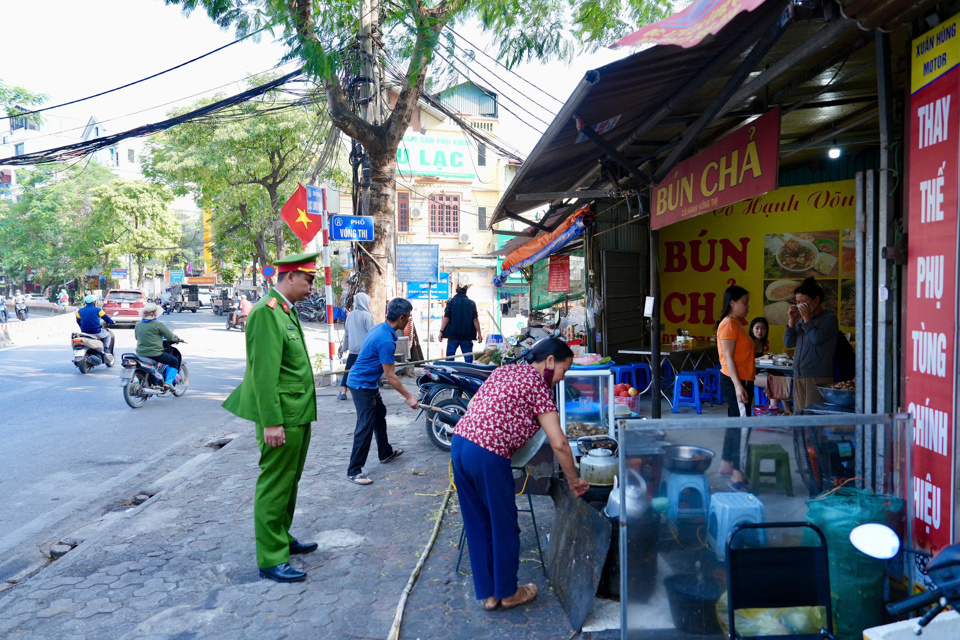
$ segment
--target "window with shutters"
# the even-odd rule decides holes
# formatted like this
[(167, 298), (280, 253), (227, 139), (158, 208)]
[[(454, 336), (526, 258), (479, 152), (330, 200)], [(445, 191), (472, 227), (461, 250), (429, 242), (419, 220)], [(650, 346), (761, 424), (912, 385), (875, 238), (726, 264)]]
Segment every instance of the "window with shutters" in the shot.
[(128, 162), (133, 163), (135, 162), (135, 152), (133, 149), (129, 149), (127, 150)]
[(487, 230), (487, 207), (477, 207), (478, 230), (485, 231)]
[(483, 143), (479, 143), (477, 149), (477, 164), (482, 167), (486, 165), (486, 145)]
[(409, 233), (409, 193), (403, 192), (397, 192), (397, 233)]
[(460, 199), (459, 195), (436, 194), (429, 197), (430, 217), (430, 230), (431, 234), (454, 235), (460, 234)]

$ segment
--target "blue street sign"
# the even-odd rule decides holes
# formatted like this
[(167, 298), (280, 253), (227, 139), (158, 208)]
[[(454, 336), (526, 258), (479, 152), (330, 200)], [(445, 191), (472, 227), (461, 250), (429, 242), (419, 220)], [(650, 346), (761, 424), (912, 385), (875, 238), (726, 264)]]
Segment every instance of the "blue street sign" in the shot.
[[(439, 283), (433, 285), (429, 292), (431, 298), (435, 300), (447, 300), (450, 296), (449, 277), (449, 273), (445, 272), (440, 273)], [(409, 282), (407, 285), (407, 299), (412, 300), (426, 300), (428, 297), (428, 283), (414, 282)]]
[(127, 277), (127, 268), (114, 268), (110, 270), (112, 279), (123, 279)]
[(401, 244), (396, 246), (397, 272), (397, 280), (402, 282), (435, 283), (439, 282), (439, 245), (433, 244)]
[(271, 265), (265, 265), (262, 269), (262, 274), (268, 278), (273, 277), (276, 268)]
[(182, 283), (184, 276), (184, 270), (170, 270), (169, 275), (170, 273), (170, 283)]
[(321, 214), (323, 210), (323, 188), (312, 186), (306, 186), (307, 196), (307, 213), (317, 215)]
[(361, 216), (334, 215), (330, 217), (330, 241), (352, 241), (369, 242), (374, 240), (374, 217)]

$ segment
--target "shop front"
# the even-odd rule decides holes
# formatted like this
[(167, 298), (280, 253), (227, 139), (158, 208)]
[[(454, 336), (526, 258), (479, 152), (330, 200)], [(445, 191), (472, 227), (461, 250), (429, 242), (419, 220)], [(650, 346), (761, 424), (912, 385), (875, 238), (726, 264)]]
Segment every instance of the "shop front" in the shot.
[[(544, 238), (585, 206), (585, 299), (597, 316), (586, 327), (592, 347), (615, 360), (610, 383), (633, 363), (650, 378), (635, 412), (613, 418), (617, 457), (621, 638), (646, 638), (677, 630), (717, 637), (731, 632), (724, 603), (734, 594), (738, 609), (773, 608), (777, 611), (738, 617), (735, 625), (746, 635), (810, 632), (832, 625), (837, 638), (860, 638), (864, 629), (888, 622), (883, 602), (932, 585), (902, 553), (888, 564), (870, 559), (849, 544), (851, 530), (866, 521), (889, 524), (907, 545), (935, 552), (956, 540), (955, 379), (957, 208), (955, 115), (945, 106), (956, 93), (957, 51), (947, 21), (927, 37), (921, 34), (939, 19), (925, 3), (886, 3), (882, 13), (863, 3), (845, 3), (842, 15), (833, 3), (758, 2), (688, 48), (657, 45), (587, 74), (525, 164), (492, 219), (519, 218), (534, 205), (549, 207), (536, 225)], [(750, 319), (761, 318), (769, 325), (767, 354), (754, 363), (771, 378), (790, 380), (794, 372), (784, 337), (798, 285), (810, 277), (823, 289), (822, 308), (837, 317), (840, 335), (854, 348), (855, 373), (800, 415), (757, 415), (729, 419), (712, 381), (723, 292), (733, 284), (750, 294)], [(616, 347), (604, 339), (605, 316), (622, 316), (620, 288), (607, 287), (600, 239), (636, 230), (648, 239), (628, 312), (640, 344)], [(784, 598), (745, 599), (737, 584), (775, 585), (773, 574), (811, 586), (802, 612)], [(592, 407), (598, 391), (572, 385), (559, 398), (572, 416)], [(926, 79), (912, 87), (890, 70), (910, 65)], [(674, 414), (677, 388), (683, 397), (697, 388), (701, 407), (685, 406)], [(822, 560), (830, 573), (826, 586), (813, 572)], [(746, 522), (750, 526), (728, 547), (729, 533)], [(746, 482), (735, 481), (722, 461), (732, 462)], [(773, 399), (757, 393), (760, 406)]]

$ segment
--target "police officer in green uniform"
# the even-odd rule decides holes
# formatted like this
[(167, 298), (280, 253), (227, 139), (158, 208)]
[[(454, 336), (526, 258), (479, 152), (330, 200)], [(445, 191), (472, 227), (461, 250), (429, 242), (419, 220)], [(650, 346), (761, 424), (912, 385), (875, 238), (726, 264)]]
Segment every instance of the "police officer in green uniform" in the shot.
[(292, 305), (310, 296), (316, 271), (317, 253), (295, 255), (276, 261), (277, 284), (249, 313), (246, 326), (246, 371), (242, 383), (223, 404), (228, 411), (254, 422), (260, 455), (260, 473), (256, 485), (254, 513), (257, 563), (261, 576), (280, 582), (304, 581), (306, 574), (289, 565), (289, 555), (307, 553), (317, 549), (317, 543), (300, 543), (289, 534), (296, 504), (297, 491), (310, 441), (310, 425), (317, 417), (314, 379), (297, 310)]

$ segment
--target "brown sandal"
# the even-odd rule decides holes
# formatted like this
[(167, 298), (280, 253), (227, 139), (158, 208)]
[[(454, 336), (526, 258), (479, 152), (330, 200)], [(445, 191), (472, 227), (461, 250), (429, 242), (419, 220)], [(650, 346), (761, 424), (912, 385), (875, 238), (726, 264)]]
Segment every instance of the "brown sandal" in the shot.
[(486, 599), (483, 603), (483, 607), (485, 611), (492, 611), (496, 609), (500, 605), (501, 601), (495, 597), (491, 596)]
[(501, 606), (506, 609), (512, 608), (530, 603), (537, 597), (538, 590), (535, 584), (532, 583), (519, 586), (517, 592), (512, 596), (501, 600)]

